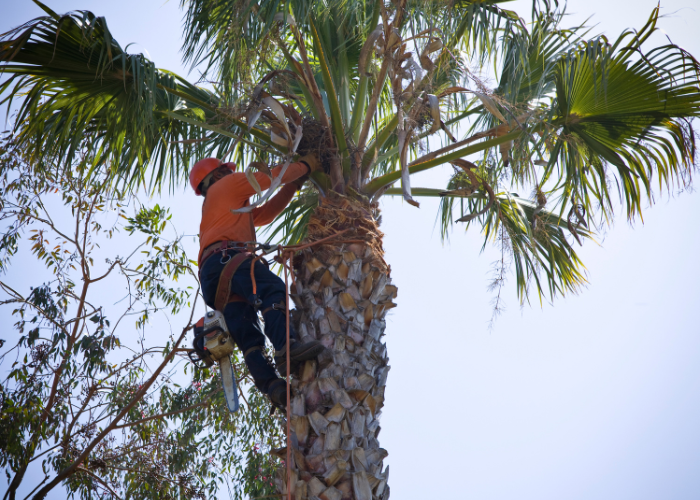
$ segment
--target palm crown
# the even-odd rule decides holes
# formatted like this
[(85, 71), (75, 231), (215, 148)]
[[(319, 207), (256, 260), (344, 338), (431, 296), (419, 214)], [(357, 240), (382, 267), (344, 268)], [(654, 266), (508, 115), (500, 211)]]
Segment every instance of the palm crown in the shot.
[[(288, 207), (274, 233), (296, 242), (305, 235), (305, 223), (319, 200), (332, 192), (372, 201), (385, 194), (400, 195), (412, 206), (420, 196), (440, 196), (443, 234), (457, 221), (481, 227), (486, 240), (507, 241), (513, 254), (519, 294), (525, 298), (532, 285), (540, 295), (575, 290), (585, 279), (573, 243), (592, 236), (588, 226), (610, 220), (617, 195), (630, 218), (640, 214), (642, 203), (651, 200), (654, 180), (661, 189), (688, 182), (696, 157), (692, 119), (700, 113), (699, 64), (691, 55), (672, 43), (647, 50), (644, 44), (656, 29), (658, 7), (640, 31), (625, 31), (614, 43), (602, 36), (589, 38), (585, 27), (562, 28), (563, 12), (546, 2), (534, 3), (532, 25), (492, 1), (428, 2), (399, 0), (392, 2), (269, 2), (193, 0), (186, 2), (184, 58), (206, 71), (199, 85), (157, 67), (141, 54), (128, 54), (111, 35), (105, 19), (84, 11), (60, 16), (38, 2), (47, 14), (3, 35), (0, 44), (1, 71), (11, 76), (1, 87), (8, 99), (23, 98), (17, 122), (19, 136), (38, 161), (49, 158), (70, 161), (88, 141), (97, 165), (109, 163), (118, 183), (155, 189), (182, 183), (193, 160), (207, 156), (228, 157), (251, 170), (256, 160), (290, 162), (298, 154), (317, 151), (325, 169), (312, 175), (313, 185)], [(451, 163), (456, 170), (445, 189), (411, 187), (411, 174)], [(499, 66), (497, 88), (486, 88), (473, 67)], [(532, 191), (532, 199), (513, 192)], [(262, 203), (270, 193), (262, 193), (256, 203)]]

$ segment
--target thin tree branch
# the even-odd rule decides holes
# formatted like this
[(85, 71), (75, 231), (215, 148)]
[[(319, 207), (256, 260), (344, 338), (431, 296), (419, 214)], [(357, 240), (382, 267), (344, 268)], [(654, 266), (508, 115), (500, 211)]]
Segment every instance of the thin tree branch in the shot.
[[(171, 350), (161, 363), (150, 378), (143, 383), (141, 387), (135, 394), (130, 401), (114, 418), (112, 422), (101, 431), (83, 451), (80, 456), (75, 459), (73, 463), (64, 469), (48, 484), (35, 495), (35, 499), (40, 500), (44, 498), (47, 492), (66, 478), (75, 472), (76, 468), (87, 458), (92, 451), (108, 434), (114, 430), (118, 423), (146, 394), (151, 385), (155, 382), (157, 378), (165, 367), (175, 357), (175, 352)], [(180, 336), (173, 346), (176, 349), (184, 339), (188, 331), (193, 327), (192, 320), (194, 315), (195, 307), (193, 307), (189, 319), (188, 326), (184, 327)]]
[(224, 389), (220, 388), (207, 395), (205, 400), (197, 404), (184, 408), (161, 414), (155, 415), (145, 418), (141, 419), (137, 421), (119, 425), (113, 428), (117, 429), (129, 427), (150, 421), (156, 419), (178, 414), (209, 404), (212, 396), (223, 390)]
[[(42, 482), (41, 482), (26, 496), (24, 500), (26, 500), (39, 488), (48, 480), (49, 476), (47, 475), (46, 475)], [(12, 494), (11, 497), (13, 496)]]
[(87, 469), (82, 467), (78, 467), (76, 472), (83, 472), (89, 475), (103, 486), (114, 498), (121, 499), (101, 478)]

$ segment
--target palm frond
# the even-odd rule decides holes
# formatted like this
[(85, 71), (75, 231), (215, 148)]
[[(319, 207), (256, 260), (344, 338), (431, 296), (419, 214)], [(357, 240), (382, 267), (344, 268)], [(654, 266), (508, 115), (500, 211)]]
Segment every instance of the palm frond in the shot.
[[(502, 252), (499, 273), (505, 277), (510, 267), (514, 268), (518, 295), (521, 301), (527, 301), (534, 292), (540, 301), (569, 293), (576, 293), (586, 283), (585, 269), (572, 243), (567, 240), (567, 235), (574, 241), (581, 242), (585, 239), (593, 239), (593, 233), (580, 223), (573, 224), (541, 206), (514, 193), (502, 192), (496, 193), (494, 203), (489, 206), (489, 198), (485, 192), (478, 190), (464, 174), (458, 173), (450, 181), (446, 190), (427, 188), (413, 188), (412, 195), (420, 197), (440, 197), (440, 222), (442, 234), (445, 238), (454, 222), (454, 212), (460, 218), (472, 218), (465, 226), (465, 230), (476, 224), (484, 236), (483, 249), (488, 243), (495, 244)], [(401, 197), (401, 189), (391, 188), (385, 194)], [(488, 170), (481, 170), (481, 175), (489, 175)], [(474, 213), (486, 212), (472, 219)]]
[(98, 153), (97, 163), (111, 162), (129, 183), (142, 183), (146, 180), (140, 168), (132, 170), (131, 165), (143, 166), (151, 161), (156, 166), (150, 180), (159, 184), (162, 180), (181, 181), (184, 173), (172, 164), (175, 159), (178, 165), (186, 165), (195, 146), (181, 144), (176, 141), (204, 139), (204, 132), (168, 117), (164, 112), (177, 110), (187, 114), (187, 102), (164, 91), (162, 87), (175, 88), (197, 100), (209, 101), (212, 97), (204, 91), (192, 88), (176, 75), (160, 71), (141, 54), (127, 54), (111, 36), (105, 20), (88, 12), (77, 12), (62, 17), (48, 16), (37, 19), (1, 36), (0, 72), (10, 75), (0, 88), (0, 92), (8, 91), (7, 102), (19, 96), (24, 96), (16, 124), (21, 128), (20, 140), (33, 147), (33, 154), (38, 159), (53, 157), (69, 162), (79, 153), (84, 137), (92, 137), (92, 148)]
[[(528, 200), (504, 193), (497, 196), (497, 201), (483, 224), (485, 244), (489, 241), (497, 241), (511, 251), (518, 295), (521, 301), (528, 300), (534, 288), (541, 302), (543, 298), (577, 292), (586, 283), (584, 266), (571, 244), (567, 241), (564, 231), (569, 229), (569, 225), (559, 215), (543, 210), (538, 211), (537, 205)], [(592, 238), (592, 233), (580, 227), (575, 227), (577, 237)]]
[[(409, 172), (412, 174), (424, 171), (477, 152), (484, 151), (501, 144), (516, 139), (522, 134), (521, 130), (515, 130), (501, 136), (483, 141), (434, 158), (423, 161), (416, 161), (409, 166)], [(400, 179), (401, 175), (401, 171), (395, 170), (391, 172), (375, 178), (365, 185), (365, 192), (371, 195), (375, 194), (385, 187), (392, 184)]]
[(193, 85), (178, 75), (159, 69), (141, 54), (128, 54), (112, 36), (104, 19), (85, 10), (60, 16), (53, 14), (38, 18), (0, 36), (0, 72), (10, 77), (0, 86), (0, 92), (7, 92), (6, 103), (22, 98), (17, 120), (18, 140), (25, 144), (38, 162), (51, 158), (70, 163), (87, 143), (94, 154), (95, 166), (109, 162), (117, 178), (129, 185), (145, 185), (152, 189), (160, 189), (164, 182), (172, 188), (186, 180), (190, 159), (205, 156), (210, 151), (227, 147), (244, 132), (262, 143), (261, 147), (272, 146), (269, 134), (257, 129), (247, 130), (245, 125), (212, 91)]
[[(501, 68), (498, 86), (493, 92), (512, 106), (517, 106), (550, 94), (554, 87), (554, 76), (553, 67), (556, 63), (559, 55), (567, 51), (582, 40), (588, 31), (583, 25), (570, 28), (562, 28), (561, 23), (566, 14), (565, 10), (556, 11), (546, 10), (537, 12), (529, 31), (521, 29), (510, 29), (506, 35), (506, 46), (501, 59)], [(493, 126), (493, 122), (486, 125)]]
[[(541, 302), (544, 297), (552, 299), (556, 296), (578, 291), (586, 282), (583, 265), (572, 244), (567, 241), (567, 234), (574, 240), (591, 239), (594, 235), (580, 224), (573, 225), (556, 214), (544, 209), (536, 203), (512, 193), (496, 193), (495, 201), (485, 214), (468, 222), (465, 231), (473, 224), (477, 225), (484, 236), (484, 248), (488, 242), (500, 247), (505, 259), (502, 264), (506, 273), (509, 263), (514, 268), (518, 295), (521, 301), (529, 300), (530, 295), (535, 291)], [(483, 193), (475, 192), (471, 186), (459, 188), (464, 182), (459, 175), (451, 182), (452, 192), (443, 190), (440, 208), (441, 231), (444, 237), (453, 223), (453, 214), (456, 210), (460, 218), (482, 211), (487, 205), (488, 197)], [(459, 206), (455, 203), (459, 199)]]
[(276, 1), (259, 3), (247, 0), (181, 0), (181, 6), (185, 9), (183, 54), (185, 61), (195, 66), (200, 65), (205, 77), (217, 78), (221, 75), (231, 76), (223, 81), (224, 93), (237, 97), (235, 82), (251, 82), (257, 80), (255, 70), (259, 70), (263, 61), (268, 61), (270, 52), (275, 50), (270, 34), (270, 29), (275, 22), (275, 14), (281, 10), (281, 3)]
[(555, 70), (556, 100), (553, 106), (553, 117), (543, 136), (553, 142), (549, 163), (543, 174), (543, 179), (556, 178), (557, 187), (563, 191), (565, 201), (572, 199), (589, 206), (600, 203), (606, 212), (611, 212), (613, 205), (611, 190), (618, 193), (630, 218), (641, 212), (643, 200), (652, 200), (652, 179), (656, 176), (659, 189), (685, 182), (696, 161), (695, 135), (691, 119), (700, 115), (700, 63), (677, 45), (669, 44), (643, 52), (640, 46), (655, 29), (658, 13), (657, 7), (646, 26), (638, 33), (626, 32), (611, 46), (602, 37), (570, 51), (558, 61)]

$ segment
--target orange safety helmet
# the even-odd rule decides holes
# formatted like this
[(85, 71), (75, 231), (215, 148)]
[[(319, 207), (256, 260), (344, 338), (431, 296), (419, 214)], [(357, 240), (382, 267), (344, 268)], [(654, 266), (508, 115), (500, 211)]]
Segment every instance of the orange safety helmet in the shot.
[(206, 176), (221, 166), (227, 166), (231, 171), (235, 171), (236, 167), (235, 163), (222, 163), (218, 158), (206, 158), (197, 162), (192, 169), (189, 176), (191, 185), (197, 196), (198, 195), (203, 195), (199, 189), (199, 186)]

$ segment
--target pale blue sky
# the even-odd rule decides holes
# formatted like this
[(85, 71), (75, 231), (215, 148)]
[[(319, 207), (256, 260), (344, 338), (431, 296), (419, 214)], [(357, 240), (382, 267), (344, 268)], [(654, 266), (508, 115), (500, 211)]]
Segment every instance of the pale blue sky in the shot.
[[(580, 251), (589, 272), (589, 286), (580, 295), (557, 299), (553, 305), (518, 307), (512, 276), (504, 291), (508, 308), (489, 332), (491, 294), (487, 290), (491, 263), (499, 256), (493, 247), (480, 254), (481, 235), (456, 231), (444, 246), (435, 225), (437, 202), (422, 200), (420, 211), (388, 196), (382, 201), (386, 256), (399, 289), (398, 306), (389, 318), (387, 336), (391, 368), (379, 443), (390, 452), (392, 499), (443, 498), (490, 500), (611, 500), (700, 499), (700, 261), (700, 194), (684, 193), (669, 199), (666, 195), (632, 227), (621, 217), (599, 246), (589, 243)], [(53, 10), (88, 9), (106, 17), (115, 36), (122, 44), (137, 42), (130, 51), (146, 51), (157, 66), (186, 74), (179, 60), (181, 17), (177, 2), (148, 1), (47, 0)], [(573, 24), (590, 17), (612, 39), (625, 27), (642, 27), (656, 0), (576, 0), (569, 2)], [(696, 0), (661, 1), (666, 18), (659, 23), (675, 42), (700, 57), (700, 3)], [(161, 201), (172, 206), (179, 231), (197, 233), (200, 200), (187, 191)], [(29, 0), (3, 1), (2, 32), (41, 13)], [(449, 169), (419, 174), (415, 186), (439, 186)], [(526, 15), (530, 2), (519, 0), (508, 6)]]

